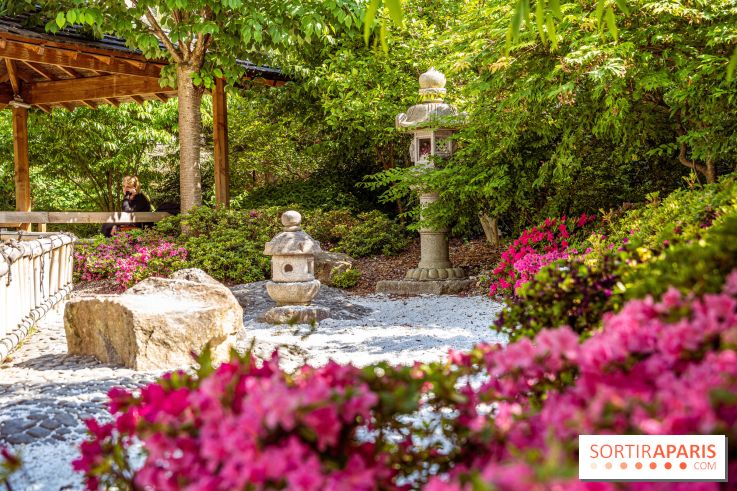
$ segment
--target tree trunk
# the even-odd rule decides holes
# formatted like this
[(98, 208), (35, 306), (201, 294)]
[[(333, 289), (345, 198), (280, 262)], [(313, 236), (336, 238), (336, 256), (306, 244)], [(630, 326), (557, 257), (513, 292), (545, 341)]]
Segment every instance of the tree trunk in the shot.
[(498, 229), (498, 218), (492, 218), (485, 214), (480, 214), (479, 218), (487, 240), (491, 244), (498, 249), (500, 246), (500, 241)]
[(105, 211), (116, 211), (116, 202), (115, 198), (113, 194), (113, 180), (112, 173), (109, 169), (106, 173), (106, 202)]
[(717, 183), (716, 168), (715, 164), (712, 159), (706, 160), (706, 175), (707, 183)]
[(192, 74), (196, 71), (189, 66), (179, 65), (177, 69), (177, 84), (179, 119), (180, 169), (180, 190), (181, 212), (186, 213), (194, 207), (202, 204), (201, 175), (200, 171), (201, 129), (201, 103), (202, 92), (193, 83)]

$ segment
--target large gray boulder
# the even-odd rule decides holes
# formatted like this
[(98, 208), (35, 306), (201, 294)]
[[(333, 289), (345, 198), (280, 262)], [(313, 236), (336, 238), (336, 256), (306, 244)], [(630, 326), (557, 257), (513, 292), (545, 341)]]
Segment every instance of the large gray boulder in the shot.
[(320, 251), (315, 254), (315, 277), (324, 285), (333, 286), (332, 278), (337, 273), (341, 273), (352, 268), (355, 260), (346, 254), (337, 252)]
[(199, 353), (209, 343), (212, 348), (213, 362), (227, 361), (231, 349), (235, 344), (235, 335), (243, 326), (243, 310), (230, 290), (201, 271), (186, 270), (171, 278), (149, 278), (139, 283), (120, 295), (95, 295), (72, 300), (66, 304), (64, 319), (69, 354), (93, 355), (104, 363), (120, 364), (136, 370), (174, 369), (190, 366), (194, 363), (191, 353)]

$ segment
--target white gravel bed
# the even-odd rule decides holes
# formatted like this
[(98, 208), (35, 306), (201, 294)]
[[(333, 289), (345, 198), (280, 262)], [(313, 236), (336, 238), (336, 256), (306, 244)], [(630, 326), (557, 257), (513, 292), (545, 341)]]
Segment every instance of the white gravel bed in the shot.
[(239, 338), (239, 348), (245, 349), (255, 340), (254, 351), (260, 356), (266, 356), (278, 347), (283, 369), (291, 370), (307, 362), (316, 366), (325, 364), (329, 359), (361, 366), (384, 360), (397, 363), (410, 364), (416, 361), (429, 362), (442, 360), (450, 349), (465, 350), (480, 342), (505, 342), (506, 338), (491, 330), (490, 326), (501, 308), (501, 304), (484, 297), (428, 296), (400, 298), (373, 295), (364, 297), (349, 297), (353, 303), (373, 310), (367, 316), (353, 320), (326, 319), (314, 327), (306, 325), (288, 326), (275, 326), (251, 320), (246, 322), (244, 334)]

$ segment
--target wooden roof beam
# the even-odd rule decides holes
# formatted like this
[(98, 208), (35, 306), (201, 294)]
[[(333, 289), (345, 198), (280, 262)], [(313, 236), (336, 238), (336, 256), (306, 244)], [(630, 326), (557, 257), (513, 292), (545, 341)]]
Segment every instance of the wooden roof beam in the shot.
[(164, 102), (164, 103), (168, 101), (168, 97), (166, 94), (162, 93), (155, 93), (154, 95), (159, 101)]
[(52, 104), (77, 101), (138, 96), (145, 94), (165, 93), (169, 92), (173, 93), (176, 89), (160, 87), (158, 79), (139, 77), (129, 77), (117, 75), (107, 75), (109, 76), (90, 77), (73, 80), (63, 80), (39, 82), (25, 85), (22, 92), (24, 100), (32, 104)]
[(5, 58), (6, 67), (14, 94), (20, 94), (20, 86), (14, 64), (12, 59)]
[(115, 107), (119, 107), (120, 103), (117, 99), (111, 98), (104, 98), (105, 101)]
[(82, 104), (90, 108), (95, 109), (99, 106), (98, 105), (96, 102), (87, 100), (81, 100)]
[(140, 105), (144, 103), (145, 101), (142, 96), (136, 95), (132, 95), (131, 98), (132, 99), (137, 103)]
[(48, 106), (42, 105), (38, 105), (37, 107), (47, 114), (51, 113), (52, 109)]
[[(48, 64), (69, 68), (75, 68), (145, 77), (159, 78), (163, 64), (148, 62), (139, 67), (115, 57), (69, 50), (44, 46), (40, 46), (25, 42), (8, 39), (2, 39), (0, 46), (0, 56), (15, 60), (26, 61)], [(102, 62), (101, 58), (107, 60)]]

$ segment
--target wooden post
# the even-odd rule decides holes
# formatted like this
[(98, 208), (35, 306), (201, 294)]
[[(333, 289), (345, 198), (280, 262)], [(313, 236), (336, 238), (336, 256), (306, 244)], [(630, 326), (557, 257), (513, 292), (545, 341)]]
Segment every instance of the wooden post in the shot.
[[(26, 212), (31, 211), (30, 181), (29, 172), (28, 139), (28, 127), (27, 122), (28, 116), (28, 112), (27, 108), (13, 107), (12, 112), (13, 140), (14, 146), (14, 172), (16, 203), (16, 210)], [(24, 223), (19, 227), (25, 231), (30, 231), (31, 223)]]
[(215, 88), (212, 93), (213, 101), (213, 127), (214, 149), (214, 176), (216, 204), (221, 205), (225, 207), (229, 207), (229, 172), (228, 147), (227, 104), (225, 90), (225, 80), (222, 78), (216, 78), (215, 83)]

